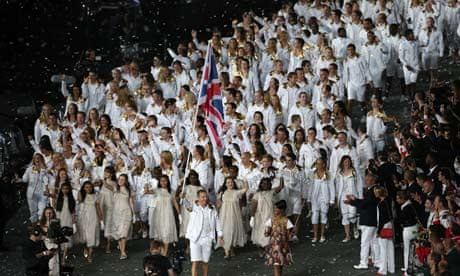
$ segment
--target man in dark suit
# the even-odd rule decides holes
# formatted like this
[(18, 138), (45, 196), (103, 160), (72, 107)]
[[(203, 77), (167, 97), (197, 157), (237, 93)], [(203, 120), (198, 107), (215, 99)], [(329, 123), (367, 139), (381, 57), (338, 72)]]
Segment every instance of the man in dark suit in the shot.
[(376, 242), (377, 220), (377, 205), (379, 201), (374, 194), (374, 189), (378, 186), (376, 181), (377, 177), (369, 172), (365, 177), (365, 186), (363, 194), (363, 199), (359, 199), (351, 195), (347, 195), (345, 203), (356, 207), (360, 215), (361, 242), (360, 257), (360, 263), (354, 266), (355, 269), (368, 269), (368, 263), (369, 251), (372, 247), (372, 244)]
[(413, 171), (407, 170), (404, 173), (403, 178), (404, 176), (404, 180), (407, 184), (407, 189), (406, 189), (408, 193), (411, 197), (412, 199), (413, 195), (419, 194), (418, 195), (422, 194), (422, 188), (416, 181), (416, 175)]
[(389, 162), (388, 153), (384, 151), (380, 151), (377, 155), (377, 160), (378, 158), (379, 164), (377, 174), (380, 184), (386, 188), (391, 199), (394, 201), (396, 197), (396, 192), (397, 190), (395, 186), (394, 180), (394, 176), (398, 175), (396, 164)]
[(448, 264), (448, 270), (451, 274), (452, 275), (460, 275), (460, 253), (455, 246), (454, 240), (450, 239), (444, 239), (443, 242), (444, 247), (446, 252), (447, 252), (445, 258), (447, 260)]

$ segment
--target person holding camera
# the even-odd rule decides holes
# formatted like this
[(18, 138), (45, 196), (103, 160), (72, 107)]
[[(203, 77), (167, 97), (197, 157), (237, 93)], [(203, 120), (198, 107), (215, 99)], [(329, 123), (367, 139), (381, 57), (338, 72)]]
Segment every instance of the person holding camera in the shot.
[(51, 258), (55, 255), (55, 250), (48, 250), (45, 246), (45, 244), (42, 237), (43, 233), (41, 227), (38, 225), (34, 225), (29, 228), (29, 239), (23, 244), (22, 251), (22, 255), (25, 262), (25, 268), (27, 276), (47, 276), (49, 273), (49, 262)]
[(162, 255), (164, 248), (164, 244), (160, 241), (155, 240), (151, 244), (150, 255), (146, 256), (143, 261), (144, 276), (172, 276), (176, 275), (170, 262), (168, 258)]

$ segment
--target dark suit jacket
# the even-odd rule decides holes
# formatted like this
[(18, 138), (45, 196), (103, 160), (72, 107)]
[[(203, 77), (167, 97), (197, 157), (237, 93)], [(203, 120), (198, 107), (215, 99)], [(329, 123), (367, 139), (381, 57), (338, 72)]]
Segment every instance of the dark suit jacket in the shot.
[(384, 227), (384, 225), (392, 220), (391, 204), (388, 198), (387, 198), (382, 201), (379, 201), (377, 206), (378, 212), (378, 220), (377, 233), (380, 234), (380, 232)]
[(353, 206), (357, 207), (358, 211), (360, 215), (360, 225), (367, 226), (377, 227), (377, 205), (380, 200), (374, 196), (374, 190), (378, 185), (374, 185), (368, 188), (364, 188), (363, 199), (357, 199), (349, 203)]
[(460, 252), (455, 248), (451, 249), (446, 255), (446, 259), (448, 263), (449, 273), (450, 271), (452, 275), (460, 275)]

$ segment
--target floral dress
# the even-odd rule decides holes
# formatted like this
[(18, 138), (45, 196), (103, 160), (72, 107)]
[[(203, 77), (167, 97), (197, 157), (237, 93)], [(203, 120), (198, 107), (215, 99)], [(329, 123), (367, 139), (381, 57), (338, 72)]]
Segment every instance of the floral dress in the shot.
[(290, 247), (288, 242), (290, 238), (290, 231), (294, 226), (287, 217), (283, 216), (274, 216), (267, 221), (265, 225), (267, 228), (266, 233), (269, 237), (269, 243), (266, 247), (265, 253), (266, 265), (273, 266), (283, 266), (292, 264), (293, 262), (291, 251)]

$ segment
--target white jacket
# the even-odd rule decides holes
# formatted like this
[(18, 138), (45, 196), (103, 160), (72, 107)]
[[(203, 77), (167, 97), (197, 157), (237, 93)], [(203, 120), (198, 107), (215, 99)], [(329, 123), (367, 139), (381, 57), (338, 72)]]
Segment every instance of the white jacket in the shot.
[(321, 201), (329, 203), (334, 205), (335, 199), (335, 190), (334, 183), (331, 177), (329, 172), (326, 173), (326, 176), (320, 179), (317, 175), (316, 170), (310, 174), (309, 181), (309, 191), (307, 201), (310, 202), (316, 202)]
[(420, 54), (420, 47), (418, 41), (409, 41), (406, 39), (402, 39), (399, 48), (399, 58), (404, 67), (409, 66), (415, 69), (416, 71), (420, 71), (420, 62), (419, 58)]
[(374, 75), (375, 74), (381, 74), (385, 70), (388, 63), (388, 49), (383, 43), (371, 44), (365, 43), (362, 49), (362, 55), (366, 62), (370, 72)]
[(185, 237), (191, 241), (195, 243), (199, 240), (201, 233), (203, 229), (204, 216), (205, 214), (209, 215), (210, 221), (210, 232), (213, 236), (213, 242), (216, 242), (215, 232), (219, 238), (223, 236), (221, 224), (216, 210), (213, 206), (211, 209), (208, 205), (204, 208), (193, 203), (192, 210), (189, 220), (189, 224), (188, 224)]
[(431, 33), (429, 34), (427, 29), (422, 29), (420, 32), (419, 39), (420, 45), (422, 48), (422, 55), (424, 55), (437, 56), (442, 57), (444, 53), (444, 41), (442, 33), (436, 29), (433, 29)]
[(344, 60), (346, 58), (347, 54), (347, 46), (353, 42), (349, 39), (350, 38), (344, 37), (346, 38), (338, 37), (332, 40), (332, 47), (334, 54), (335, 57), (340, 60)]
[(357, 152), (358, 156), (359, 164), (354, 164), (355, 168), (358, 168), (362, 170), (366, 169), (368, 164), (369, 160), (374, 158), (374, 154), (372, 141), (371, 140), (367, 135), (364, 135), (358, 139), (356, 143)]
[(373, 115), (369, 113), (366, 118), (367, 135), (370, 137), (372, 141), (379, 141), (384, 139), (387, 128), (384, 123), (384, 121), (380, 117)]
[(81, 87), (82, 91), (82, 97), (87, 99), (88, 103), (87, 104), (87, 110), (94, 108), (98, 110), (100, 114), (103, 114), (105, 103), (105, 88), (104, 84), (100, 83), (92, 84), (83, 83)]
[(342, 204), (343, 200), (345, 200), (347, 195), (353, 195), (361, 199), (363, 198), (363, 182), (361, 177), (356, 170), (351, 176), (346, 176), (341, 173), (337, 173), (335, 180), (336, 189), (338, 204)]
[(363, 86), (367, 84), (371, 79), (368, 68), (364, 59), (360, 56), (356, 56), (352, 58), (347, 57), (344, 62), (344, 71), (343, 75), (345, 86), (348, 88), (350, 84), (357, 86)]
[(343, 146), (345, 147), (336, 146), (333, 150), (330, 157), (329, 170), (330, 171), (333, 178), (334, 178), (337, 173), (340, 162), (343, 156), (347, 155), (351, 157), (352, 163), (354, 167), (358, 164), (358, 160), (357, 153), (355, 147), (354, 147), (350, 145)]

